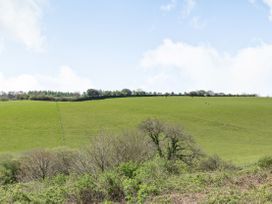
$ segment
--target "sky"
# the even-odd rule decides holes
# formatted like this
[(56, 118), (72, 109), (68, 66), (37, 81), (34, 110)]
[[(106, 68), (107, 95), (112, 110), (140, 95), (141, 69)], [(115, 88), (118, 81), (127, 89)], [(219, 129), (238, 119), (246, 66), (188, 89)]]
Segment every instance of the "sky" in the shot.
[(78, 91), (82, 92), (89, 88), (108, 90), (113, 90), (125, 88), (165, 92), (173, 91), (180, 92), (203, 89), (229, 93), (254, 93), (265, 96), (272, 96), (272, 0), (138, 0), (41, 0), (0, 0), (0, 91), (7, 91), (50, 90), (69, 91)]

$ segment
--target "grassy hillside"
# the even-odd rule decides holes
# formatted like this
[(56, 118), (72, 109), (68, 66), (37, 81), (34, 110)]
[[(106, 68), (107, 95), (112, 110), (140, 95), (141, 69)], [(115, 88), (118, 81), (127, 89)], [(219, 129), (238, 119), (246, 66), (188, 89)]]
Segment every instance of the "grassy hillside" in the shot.
[(73, 147), (77, 147), (88, 142), (90, 137), (94, 135), (101, 130), (107, 130), (115, 132), (120, 131), (125, 128), (132, 128), (142, 120), (148, 117), (156, 117), (164, 120), (178, 123), (199, 142), (203, 149), (209, 153), (215, 153), (226, 159), (239, 163), (244, 163), (256, 161), (260, 156), (271, 154), (272, 136), (272, 99), (262, 98), (202, 98), (180, 97), (153, 97), (149, 98), (124, 98), (72, 103), (66, 102), (57, 104), (54, 102), (33, 102), (27, 101), (5, 102), (0, 102), (0, 152), (18, 152), (37, 147), (51, 147), (67, 145)]

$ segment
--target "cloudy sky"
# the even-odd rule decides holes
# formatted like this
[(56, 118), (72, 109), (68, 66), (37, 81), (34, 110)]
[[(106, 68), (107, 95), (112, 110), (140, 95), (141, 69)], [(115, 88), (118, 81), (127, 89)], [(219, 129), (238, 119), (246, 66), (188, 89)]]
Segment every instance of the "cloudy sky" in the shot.
[(44, 89), (68, 91), (82, 91), (91, 87), (101, 89), (141, 88), (148, 91), (172, 91), (181, 92), (200, 89), (237, 93), (255, 93), (263, 95), (272, 95), (272, 0), (175, 0), (158, 0), (154, 1), (140, 0), (75, 0), (0, 0), (0, 90), (31, 90)]

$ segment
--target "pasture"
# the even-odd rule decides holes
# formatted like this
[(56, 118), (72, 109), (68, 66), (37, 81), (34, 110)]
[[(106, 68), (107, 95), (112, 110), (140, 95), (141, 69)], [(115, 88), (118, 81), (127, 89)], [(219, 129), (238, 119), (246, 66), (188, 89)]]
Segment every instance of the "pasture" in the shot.
[(139, 122), (149, 117), (154, 117), (181, 125), (188, 134), (192, 135), (206, 153), (217, 154), (223, 158), (241, 164), (253, 162), (262, 156), (272, 154), (272, 99), (266, 98), (219, 98), (207, 97), (203, 98), (193, 97), (133, 97), (128, 98), (111, 99), (82, 102), (56, 102), (22, 101), (0, 102), (0, 152), (11, 152), (18, 153), (30, 149), (42, 147), (51, 148), (61, 146), (68, 146), (74, 148), (80, 147), (88, 143), (91, 137), (101, 131), (117, 132), (126, 129), (135, 128)]

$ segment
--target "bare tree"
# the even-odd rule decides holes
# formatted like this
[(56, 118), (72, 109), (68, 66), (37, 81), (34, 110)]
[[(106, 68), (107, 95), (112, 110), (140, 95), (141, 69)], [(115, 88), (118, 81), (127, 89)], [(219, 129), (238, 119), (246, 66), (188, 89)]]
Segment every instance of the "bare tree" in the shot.
[(19, 178), (23, 179), (24, 180), (44, 179), (47, 177), (53, 176), (55, 174), (54, 163), (54, 157), (52, 153), (46, 150), (41, 149), (39, 150), (35, 150), (24, 155), (20, 160), (20, 171)]

